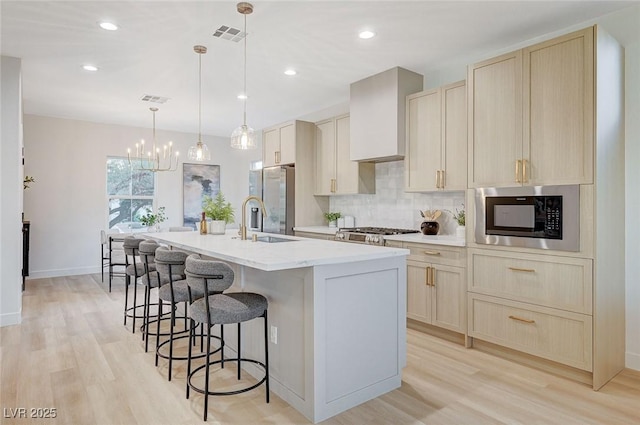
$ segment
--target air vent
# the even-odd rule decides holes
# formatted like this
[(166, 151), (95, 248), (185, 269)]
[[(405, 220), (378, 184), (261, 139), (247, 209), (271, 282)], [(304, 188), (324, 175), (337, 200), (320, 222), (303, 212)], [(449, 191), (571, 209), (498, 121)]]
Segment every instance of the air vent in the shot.
[(239, 42), (246, 36), (246, 32), (239, 29), (227, 26), (222, 26), (216, 30), (213, 36), (216, 37), (228, 40), (235, 42)]
[(152, 95), (145, 94), (141, 99), (142, 101), (162, 104), (166, 103), (169, 99), (168, 97), (164, 97), (160, 96)]

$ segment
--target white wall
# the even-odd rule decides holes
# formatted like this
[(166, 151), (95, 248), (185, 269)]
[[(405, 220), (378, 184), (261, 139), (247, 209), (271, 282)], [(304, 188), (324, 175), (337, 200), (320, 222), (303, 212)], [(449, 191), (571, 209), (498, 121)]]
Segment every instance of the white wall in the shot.
[[(25, 219), (31, 220), (31, 277), (35, 278), (98, 272), (100, 263), (100, 230), (107, 227), (108, 213), (106, 193), (106, 157), (111, 156), (126, 156), (127, 148), (133, 147), (139, 139), (151, 140), (151, 128), (137, 128), (31, 115), (24, 116), (25, 173), (37, 179), (25, 193), (24, 205)], [(221, 166), (221, 190), (236, 209), (236, 214), (239, 220), (242, 200), (248, 195), (249, 162), (261, 158), (261, 146), (251, 152), (231, 149), (227, 138), (203, 136), (203, 140), (210, 148), (212, 155), (211, 163)], [(182, 161), (176, 172), (157, 172), (157, 207), (165, 206), (168, 219), (162, 227), (182, 225)], [(184, 161), (188, 149), (197, 139), (198, 135), (158, 130), (156, 140), (160, 145), (172, 140)]]
[(21, 151), (22, 145), (21, 134), (22, 118), (21, 91), (21, 59), (2, 56), (1, 61), (1, 106), (0, 181), (1, 194), (0, 201), (0, 327), (21, 323), (22, 297), (22, 232), (22, 186), (23, 172)]

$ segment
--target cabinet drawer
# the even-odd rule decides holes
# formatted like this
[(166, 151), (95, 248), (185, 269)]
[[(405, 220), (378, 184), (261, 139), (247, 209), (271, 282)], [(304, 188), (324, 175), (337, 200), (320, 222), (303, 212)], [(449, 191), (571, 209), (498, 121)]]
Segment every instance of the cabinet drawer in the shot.
[(390, 247), (401, 248), (403, 247), (403, 243), (399, 241), (393, 241), (385, 240), (385, 246)]
[(591, 316), (542, 307), (474, 294), (469, 294), (469, 336), (483, 340), (588, 371), (592, 371), (592, 320)]
[(408, 243), (404, 243), (404, 248), (409, 249), (410, 253), (408, 257), (408, 260), (427, 262), (437, 264), (441, 264), (465, 267), (465, 252), (466, 248), (459, 248), (447, 246), (416, 243)]
[(579, 258), (557, 257), (519, 253), (489, 252), (485, 250), (469, 249), (469, 291), (511, 299), (586, 314), (592, 314), (592, 260)]

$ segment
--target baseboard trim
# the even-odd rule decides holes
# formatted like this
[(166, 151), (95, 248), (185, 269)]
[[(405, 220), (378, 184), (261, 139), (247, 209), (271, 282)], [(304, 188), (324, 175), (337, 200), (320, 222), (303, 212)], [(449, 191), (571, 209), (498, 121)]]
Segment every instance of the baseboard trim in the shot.
[(0, 327), (10, 326), (14, 325), (18, 325), (21, 324), (22, 320), (21, 313), (21, 309), (20, 311), (11, 313), (0, 314)]
[[(34, 271), (30, 271), (27, 280), (68, 276), (94, 274), (102, 272), (99, 266), (88, 266), (86, 267), (66, 269), (57, 269)], [(106, 269), (104, 273), (107, 273)]]
[(421, 332), (447, 340), (461, 345), (465, 345), (465, 338), (464, 334), (459, 333), (438, 327), (420, 322), (413, 319), (407, 318), (407, 328)]
[(625, 367), (636, 371), (640, 371), (640, 354), (628, 352), (626, 352), (625, 357)]

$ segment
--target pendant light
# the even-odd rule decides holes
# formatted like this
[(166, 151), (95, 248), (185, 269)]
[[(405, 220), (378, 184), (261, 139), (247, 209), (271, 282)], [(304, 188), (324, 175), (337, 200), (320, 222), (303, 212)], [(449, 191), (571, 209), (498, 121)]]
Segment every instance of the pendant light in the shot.
[(198, 139), (197, 143), (189, 148), (187, 156), (189, 160), (198, 161), (208, 161), (212, 158), (209, 149), (206, 144), (202, 142), (201, 123), (201, 104), (202, 90), (201, 86), (202, 76), (202, 68), (201, 63), (202, 55), (207, 53), (207, 49), (205, 46), (197, 45), (192, 48), (199, 55), (199, 96), (198, 119)]
[(127, 149), (127, 153), (128, 161), (131, 167), (138, 170), (154, 172), (165, 171), (176, 171), (178, 163), (178, 152), (173, 153), (173, 147), (171, 141), (161, 149), (156, 143), (156, 134), (155, 115), (159, 108), (152, 107), (149, 108), (153, 115), (152, 145), (150, 150), (145, 152), (145, 141), (141, 140), (140, 144), (135, 143), (135, 156), (132, 156), (131, 149)]
[(237, 3), (237, 11), (244, 16), (244, 80), (243, 103), (243, 124), (234, 130), (231, 136), (231, 147), (233, 148), (246, 150), (256, 148), (254, 129), (248, 126), (246, 122), (246, 104), (247, 100), (246, 81), (246, 47), (247, 41), (246, 18), (247, 15), (253, 13), (253, 8), (252, 4), (245, 2)]

